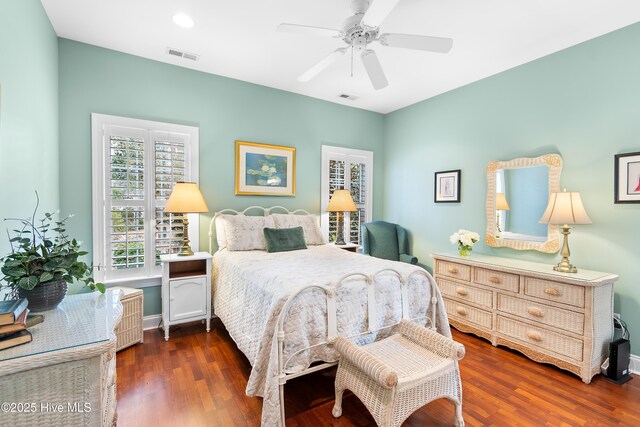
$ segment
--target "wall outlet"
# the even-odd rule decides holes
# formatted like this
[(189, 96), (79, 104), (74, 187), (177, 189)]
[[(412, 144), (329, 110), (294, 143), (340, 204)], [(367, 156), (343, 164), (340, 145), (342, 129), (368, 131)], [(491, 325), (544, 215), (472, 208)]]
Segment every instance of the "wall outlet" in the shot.
[(621, 320), (620, 314), (618, 313), (613, 313), (613, 317), (619, 321)]

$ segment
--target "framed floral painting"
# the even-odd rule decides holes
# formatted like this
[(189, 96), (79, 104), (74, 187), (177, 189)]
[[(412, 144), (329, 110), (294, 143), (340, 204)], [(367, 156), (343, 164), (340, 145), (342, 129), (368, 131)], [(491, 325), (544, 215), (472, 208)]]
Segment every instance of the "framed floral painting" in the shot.
[(272, 145), (241, 141), (236, 141), (236, 162), (235, 195), (262, 195), (295, 196), (295, 161), (296, 149), (291, 147)]
[(450, 171), (435, 172), (434, 203), (460, 203), (460, 188), (461, 190), (460, 180), (461, 170), (452, 170)]
[(614, 184), (615, 198), (614, 203), (640, 203), (640, 152), (629, 153), (615, 155), (615, 163), (614, 167), (615, 171)]

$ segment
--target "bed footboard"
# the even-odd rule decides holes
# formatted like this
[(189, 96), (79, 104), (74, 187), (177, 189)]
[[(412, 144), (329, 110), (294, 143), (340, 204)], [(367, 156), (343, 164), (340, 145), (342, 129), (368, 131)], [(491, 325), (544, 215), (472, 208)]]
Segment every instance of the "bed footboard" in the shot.
[[(288, 380), (327, 368), (335, 365), (338, 361), (327, 361), (294, 373), (287, 373), (287, 367), (292, 359), (297, 355), (314, 347), (330, 345), (338, 335), (338, 314), (336, 296), (341, 287), (350, 285), (354, 280), (359, 278), (365, 281), (367, 290), (367, 327), (365, 331), (347, 336), (347, 338), (354, 338), (379, 332), (396, 326), (399, 322), (386, 325), (377, 325), (376, 282), (377, 277), (384, 274), (391, 274), (397, 277), (401, 295), (401, 319), (416, 321), (424, 319), (427, 327), (435, 330), (438, 299), (438, 290), (435, 282), (425, 270), (417, 270), (405, 277), (395, 269), (384, 269), (370, 275), (362, 273), (352, 273), (342, 277), (334, 283), (323, 285), (310, 285), (303, 288), (288, 298), (278, 317), (277, 326), (279, 390), (281, 425), (285, 427), (284, 386)], [(323, 291), (326, 301), (326, 316), (327, 333), (324, 341), (297, 350), (285, 359), (284, 349), (286, 337), (285, 328), (286, 319), (290, 308), (298, 296), (302, 293), (313, 289)], [(424, 282), (428, 287), (428, 301), (424, 302), (426, 308), (424, 316), (410, 318), (409, 282), (415, 275), (424, 276)]]

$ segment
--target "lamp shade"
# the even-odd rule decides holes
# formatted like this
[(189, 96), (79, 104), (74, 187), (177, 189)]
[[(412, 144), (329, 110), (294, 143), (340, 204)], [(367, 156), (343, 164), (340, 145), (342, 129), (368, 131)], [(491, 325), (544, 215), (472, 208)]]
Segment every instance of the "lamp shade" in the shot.
[(586, 212), (582, 203), (580, 193), (578, 192), (563, 192), (561, 193), (551, 193), (548, 205), (544, 213), (539, 221), (540, 223), (557, 224), (591, 224), (592, 222)]
[(510, 210), (510, 208), (505, 197), (504, 193), (496, 193), (496, 210)]
[(353, 212), (357, 211), (357, 209), (349, 191), (350, 190), (341, 189), (339, 190), (335, 190), (330, 200), (326, 210), (328, 212)]
[(170, 213), (201, 213), (208, 212), (208, 208), (204, 199), (196, 183), (192, 182), (177, 182), (174, 187), (165, 207), (163, 211)]

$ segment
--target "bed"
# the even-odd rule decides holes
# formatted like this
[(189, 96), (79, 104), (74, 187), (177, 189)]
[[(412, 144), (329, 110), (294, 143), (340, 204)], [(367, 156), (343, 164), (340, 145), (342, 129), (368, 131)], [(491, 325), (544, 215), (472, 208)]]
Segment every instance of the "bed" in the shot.
[[(384, 260), (350, 252), (323, 241), (317, 218), (302, 210), (291, 212), (282, 207), (250, 207), (241, 212), (228, 209), (216, 213), (211, 222), (209, 250), (213, 252), (214, 240), (219, 244), (213, 256), (213, 308), (232, 338), (251, 363), (252, 367), (246, 390), (248, 396), (263, 396), (262, 426), (284, 426), (284, 384), (290, 379), (335, 365), (337, 358), (331, 343), (336, 336), (347, 336), (362, 344), (387, 336), (402, 318), (436, 329), (445, 336), (451, 336), (447, 317), (439, 291), (431, 275), (420, 267), (399, 262)], [(263, 227), (285, 228), (303, 225), (307, 249), (272, 253), (264, 251)]]

